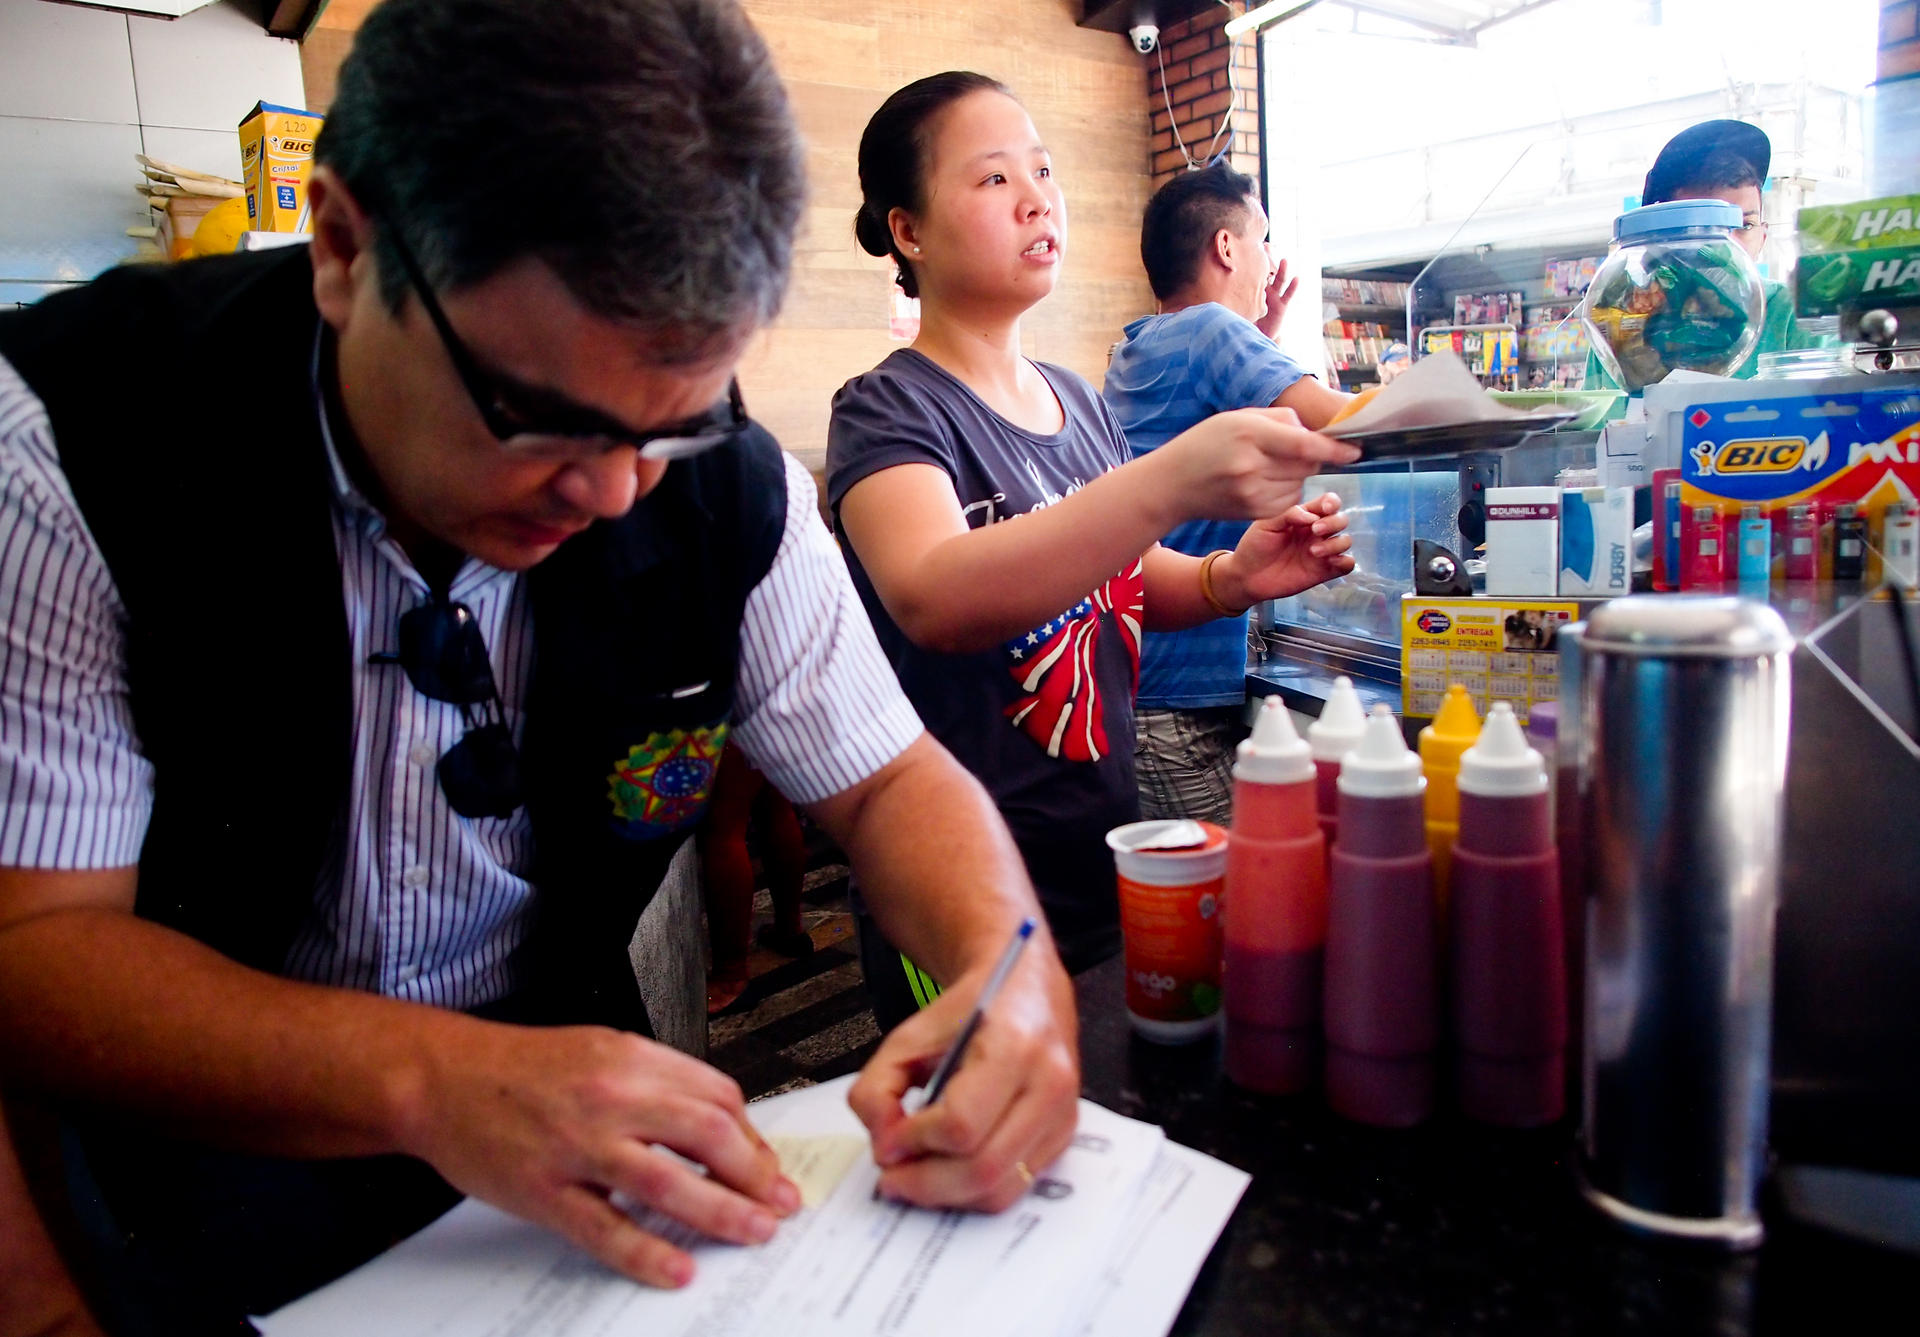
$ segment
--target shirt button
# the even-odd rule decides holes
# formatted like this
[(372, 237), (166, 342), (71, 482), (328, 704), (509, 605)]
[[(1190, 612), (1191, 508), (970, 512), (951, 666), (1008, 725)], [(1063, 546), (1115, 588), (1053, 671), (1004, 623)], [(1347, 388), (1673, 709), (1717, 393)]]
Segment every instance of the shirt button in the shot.
[(405, 870), (403, 877), (403, 884), (409, 887), (416, 888), (426, 885), (429, 879), (429, 870), (424, 866), (416, 865)]
[(403, 982), (411, 982), (420, 975), (420, 967), (416, 964), (410, 963), (400, 967), (397, 972), (397, 978)]
[(436, 749), (429, 743), (425, 741), (415, 742), (409, 752), (409, 758), (415, 765), (424, 766), (432, 764), (437, 758)]

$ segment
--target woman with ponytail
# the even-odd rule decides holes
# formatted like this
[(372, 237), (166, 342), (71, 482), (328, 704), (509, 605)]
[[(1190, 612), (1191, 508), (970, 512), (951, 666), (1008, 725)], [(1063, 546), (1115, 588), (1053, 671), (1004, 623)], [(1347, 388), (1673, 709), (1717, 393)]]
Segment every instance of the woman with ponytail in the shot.
[[(1021, 317), (1053, 291), (1068, 247), (1066, 209), (1049, 155), (1021, 104), (995, 79), (949, 71), (896, 91), (867, 124), (858, 155), (863, 201), (854, 224), (864, 250), (893, 259), (904, 292), (922, 301), (919, 337), (836, 395), (828, 444), (828, 495), (853, 576), (896, 672), (929, 730), (985, 784), (1011, 827), (1069, 970), (1109, 957), (1119, 946), (1114, 873), (1104, 833), (1136, 817), (1132, 703), (1142, 630), (1180, 628), (1293, 593), (1352, 570), (1345, 518), (1331, 493), (1302, 505), (1303, 480), (1357, 459), (1356, 449), (1306, 431), (1284, 408), (1219, 414), (1135, 462), (1101, 397), (1080, 375), (1021, 353)], [(862, 955), (883, 1027), (895, 1023), (938, 989), (861, 917)], [(1256, 520), (1236, 550), (1195, 558), (1159, 547), (1158, 535), (1196, 518)]]

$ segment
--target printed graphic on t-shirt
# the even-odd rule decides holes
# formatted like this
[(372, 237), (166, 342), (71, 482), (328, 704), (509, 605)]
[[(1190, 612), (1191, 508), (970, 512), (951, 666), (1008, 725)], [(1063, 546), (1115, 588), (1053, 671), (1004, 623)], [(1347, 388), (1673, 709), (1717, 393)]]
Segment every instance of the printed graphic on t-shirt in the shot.
[(1005, 643), (1009, 671), (1023, 695), (1005, 708), (1006, 717), (1043, 747), (1049, 756), (1075, 761), (1098, 761), (1110, 751), (1103, 700), (1095, 668), (1104, 615), (1112, 612), (1130, 663), (1129, 688), (1137, 687), (1144, 606), (1143, 562), (1137, 560), (1128, 570), (1115, 575), (1070, 610)]

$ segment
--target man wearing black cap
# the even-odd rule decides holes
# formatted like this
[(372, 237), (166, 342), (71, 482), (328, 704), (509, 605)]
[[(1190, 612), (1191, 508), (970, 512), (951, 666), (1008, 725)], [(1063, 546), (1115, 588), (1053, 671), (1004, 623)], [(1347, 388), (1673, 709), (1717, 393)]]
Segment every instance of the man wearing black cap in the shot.
[[(1767, 238), (1767, 226), (1762, 217), (1762, 187), (1770, 168), (1771, 146), (1766, 133), (1752, 123), (1722, 118), (1693, 125), (1671, 139), (1660, 152), (1644, 181), (1642, 205), (1689, 199), (1711, 199), (1729, 202), (1741, 210), (1742, 222), (1732, 235), (1756, 262)], [(1736, 378), (1750, 378), (1756, 373), (1760, 353), (1797, 347), (1791, 295), (1783, 283), (1763, 279), (1765, 310), (1760, 338), (1747, 358), (1731, 373)], [(1589, 353), (1586, 384), (1590, 387), (1614, 385), (1596, 355)]]

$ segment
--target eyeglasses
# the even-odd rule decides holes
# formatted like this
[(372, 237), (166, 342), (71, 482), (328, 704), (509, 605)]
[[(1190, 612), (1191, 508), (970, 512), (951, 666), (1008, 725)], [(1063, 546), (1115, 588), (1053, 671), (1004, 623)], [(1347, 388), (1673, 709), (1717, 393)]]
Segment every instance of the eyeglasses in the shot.
[[(594, 458), (613, 448), (633, 447), (643, 459), (662, 461), (687, 458), (726, 443), (744, 432), (749, 422), (737, 380), (730, 382), (726, 401), (698, 416), (638, 433), (596, 411), (562, 400), (535, 387), (520, 387), (510, 395), (498, 375), (487, 372), (455, 332), (417, 262), (395, 228), (387, 233), (413, 288), (435, 328), (482, 421), (506, 450), (526, 457), (569, 461)], [(514, 399), (530, 404), (525, 412), (513, 406)], [(542, 397), (551, 402), (532, 407)]]
[(441, 788), (454, 812), (465, 817), (509, 817), (523, 802), (519, 761), (483, 639), (472, 614), (465, 605), (437, 595), (400, 616), (398, 654), (376, 653), (369, 658), (372, 663), (400, 663), (416, 690), (433, 699), (460, 705), (469, 731), (441, 757), (436, 769)]

